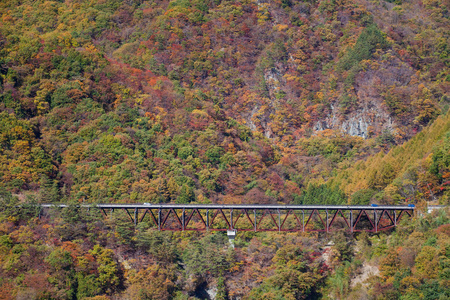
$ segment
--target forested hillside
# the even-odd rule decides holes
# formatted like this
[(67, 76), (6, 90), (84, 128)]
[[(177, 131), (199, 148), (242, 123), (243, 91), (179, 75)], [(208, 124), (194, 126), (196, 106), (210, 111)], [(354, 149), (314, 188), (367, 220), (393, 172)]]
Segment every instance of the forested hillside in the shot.
[[(0, 172), (3, 187), (21, 196), (30, 195), (48, 201), (67, 199), (90, 202), (217, 202), (238, 203), (282, 201), (286, 203), (308, 201), (301, 194), (313, 181), (317, 189), (339, 170), (404, 142), (449, 109), (449, 15), (447, 2), (372, 2), (342, 1), (298, 2), (289, 0), (265, 2), (247, 1), (109, 1), (2, 1), (1, 45)], [(442, 184), (448, 170), (448, 157), (439, 167), (429, 171), (431, 189), (442, 189), (435, 197), (439, 197), (449, 188)], [(380, 190), (389, 184), (391, 174), (381, 174), (387, 181), (353, 188), (340, 187), (346, 195), (332, 197), (332, 202), (342, 202), (362, 188)], [(415, 190), (427, 193), (415, 181)]]
[[(309, 234), (238, 234), (234, 251), (222, 234), (170, 234), (154, 232), (144, 221), (137, 229), (122, 214), (108, 220), (76, 209), (76, 203), (175, 203), (396, 204), (415, 203), (421, 210), (427, 202), (445, 204), (450, 202), (450, 2), (446, 0), (238, 0), (67, 0), (63, 1), (0, 0), (0, 299), (187, 299), (191, 297), (225, 299), (398, 299), (448, 299), (449, 245), (448, 210), (417, 218), (392, 234), (350, 236), (342, 232), (329, 236)], [(32, 203), (72, 203), (70, 208), (38, 219)], [(371, 277), (364, 270), (372, 268), (381, 272)], [(20, 203), (24, 209), (17, 211), (14, 207)]]

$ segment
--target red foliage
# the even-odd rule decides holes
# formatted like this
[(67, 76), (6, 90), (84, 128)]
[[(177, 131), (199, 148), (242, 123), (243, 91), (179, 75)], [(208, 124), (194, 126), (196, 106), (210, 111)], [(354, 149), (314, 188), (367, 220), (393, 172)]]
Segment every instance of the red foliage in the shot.
[(438, 233), (442, 233), (448, 235), (446, 236), (450, 236), (450, 224), (445, 224), (440, 226), (434, 230)]

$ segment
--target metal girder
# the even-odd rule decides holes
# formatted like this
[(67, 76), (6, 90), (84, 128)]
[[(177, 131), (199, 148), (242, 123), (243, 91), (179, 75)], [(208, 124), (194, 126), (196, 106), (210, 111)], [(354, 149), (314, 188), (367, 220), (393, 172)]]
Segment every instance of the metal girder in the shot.
[[(111, 217), (116, 209), (124, 210), (135, 225), (144, 221), (147, 215), (151, 225), (156, 227), (160, 230), (172, 230), (176, 231), (189, 230), (200, 231), (204, 230), (221, 231), (231, 230), (246, 231), (311, 231), (328, 232), (342, 228), (335, 224), (339, 218), (344, 227), (352, 232), (364, 231), (373, 232), (394, 228), (405, 215), (413, 217), (415, 207), (405, 206), (358, 206), (278, 205), (190, 205), (158, 204), (154, 205), (146, 204), (98, 204), (96, 205), (79, 205), (84, 208), (99, 208), (105, 217)], [(52, 207), (68, 207), (68, 205), (41, 204), (41, 209)], [(218, 222), (219, 216), (223, 218), (223, 222)], [(343, 212), (348, 210), (349, 218)], [(129, 212), (134, 209), (134, 216)], [(357, 212), (356, 219), (352, 215)], [(301, 212), (301, 221), (298, 217)], [(106, 214), (109, 208), (110, 213)], [(305, 213), (307, 218), (305, 223)], [(194, 222), (194, 218), (199, 220)]]
[[(374, 224), (367, 213), (365, 209), (361, 209), (363, 210), (359, 210), (359, 212), (357, 218), (355, 222), (352, 226), (352, 230), (353, 232), (366, 231), (375, 232), (376, 230), (376, 228)], [(370, 225), (371, 225), (372, 229), (367, 230), (361, 229), (356, 229), (356, 227), (360, 221), (363, 214), (366, 216), (369, 221)]]

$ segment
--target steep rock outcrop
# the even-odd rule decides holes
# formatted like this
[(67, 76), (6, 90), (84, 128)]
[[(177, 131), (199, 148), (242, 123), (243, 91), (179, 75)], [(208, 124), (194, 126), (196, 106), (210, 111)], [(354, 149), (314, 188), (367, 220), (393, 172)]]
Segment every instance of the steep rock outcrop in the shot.
[[(365, 138), (378, 134), (386, 130), (395, 131), (399, 123), (407, 123), (408, 120), (401, 120), (395, 113), (391, 112), (386, 104), (384, 92), (390, 88), (395, 87), (404, 87), (411, 84), (414, 74), (412, 68), (395, 57), (392, 57), (380, 64), (376, 63), (369, 65), (367, 70), (359, 73), (356, 77), (353, 85), (354, 93), (356, 100), (353, 110), (347, 113), (342, 111), (342, 103), (337, 102), (331, 105), (331, 112), (327, 118), (318, 121), (314, 127), (314, 131), (320, 131), (326, 129), (332, 129), (339, 130), (353, 136), (359, 136)], [(402, 99), (402, 103), (407, 104), (412, 100), (409, 98)]]

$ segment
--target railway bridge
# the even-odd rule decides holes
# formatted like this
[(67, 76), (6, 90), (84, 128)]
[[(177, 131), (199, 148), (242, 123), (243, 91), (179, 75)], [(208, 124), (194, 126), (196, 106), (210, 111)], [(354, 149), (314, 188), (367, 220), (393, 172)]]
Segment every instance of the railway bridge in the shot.
[[(274, 231), (328, 232), (340, 229), (344, 229), (354, 232), (364, 231), (375, 232), (386, 230), (396, 227), (400, 220), (405, 217), (413, 217), (415, 208), (413, 205), (403, 206), (380, 206), (376, 205), (366, 206), (300, 205), (229, 205), (207, 204), (145, 204), (80, 204), (79, 208), (94, 209), (99, 209), (105, 217), (110, 217), (119, 211), (124, 211), (135, 225), (141, 222), (147, 222), (157, 230), (186, 231)], [(71, 206), (66, 204), (41, 204), (41, 209), (58, 208), (65, 208)]]

